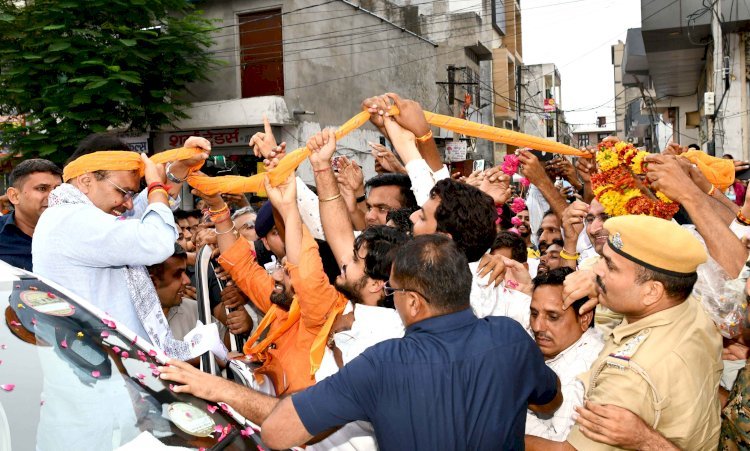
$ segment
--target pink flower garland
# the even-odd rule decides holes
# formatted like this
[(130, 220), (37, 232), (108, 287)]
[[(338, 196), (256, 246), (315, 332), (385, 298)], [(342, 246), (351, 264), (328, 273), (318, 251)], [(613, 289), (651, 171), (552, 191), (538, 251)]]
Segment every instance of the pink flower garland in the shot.
[(513, 154), (504, 156), (504, 160), (501, 168), (504, 173), (511, 176), (517, 172), (520, 162), (518, 156)]

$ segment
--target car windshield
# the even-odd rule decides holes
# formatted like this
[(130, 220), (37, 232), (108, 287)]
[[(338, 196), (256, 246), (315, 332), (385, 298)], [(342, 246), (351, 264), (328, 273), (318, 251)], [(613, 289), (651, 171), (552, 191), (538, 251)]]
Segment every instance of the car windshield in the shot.
[(26, 274), (2, 275), (6, 267), (0, 266), (0, 304), (5, 318), (0, 327), (0, 449), (125, 450), (160, 449), (167, 446), (228, 450), (263, 449), (257, 431), (236, 422), (226, 411), (227, 406), (216, 406), (189, 395), (173, 393), (168, 384), (158, 377), (159, 355), (143, 339), (118, 326), (113, 320), (36, 278)]

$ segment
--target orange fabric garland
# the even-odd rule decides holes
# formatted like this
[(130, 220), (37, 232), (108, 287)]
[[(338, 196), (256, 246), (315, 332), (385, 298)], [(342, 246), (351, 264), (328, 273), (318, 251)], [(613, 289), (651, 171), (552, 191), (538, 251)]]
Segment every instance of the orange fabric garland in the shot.
[[(142, 178), (144, 174), (144, 168), (140, 153), (132, 151), (98, 151), (80, 157), (66, 165), (63, 172), (63, 180), (66, 182), (87, 172), (102, 171), (133, 170), (139, 171), (139, 174)], [(187, 159), (204, 152), (202, 149), (194, 148), (185, 148), (183, 147), (158, 153), (151, 157), (152, 161), (157, 164)], [(199, 169), (203, 165), (203, 161), (189, 168), (191, 172)]]

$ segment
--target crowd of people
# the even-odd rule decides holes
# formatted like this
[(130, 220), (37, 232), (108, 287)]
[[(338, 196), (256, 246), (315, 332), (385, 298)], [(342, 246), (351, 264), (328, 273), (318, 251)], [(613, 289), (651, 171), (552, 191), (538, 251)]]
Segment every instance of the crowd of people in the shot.
[[(306, 141), (315, 182), (309, 185), (294, 174), (276, 186), (266, 179), (267, 202), (252, 206), (244, 194), (191, 192), (198, 201), (194, 210), (178, 209), (186, 178), (209, 156), (212, 144), (203, 138), (189, 137), (184, 147), (201, 149), (194, 156), (162, 165), (134, 152), (114, 135), (98, 134), (83, 140), (62, 169), (44, 159), (27, 159), (14, 166), (5, 198), (12, 208), (0, 217), (0, 259), (65, 286), (164, 351), (172, 360), (159, 371), (175, 390), (228, 405), (261, 428), (262, 439), (274, 449), (302, 446), (316, 450), (425, 449), (644, 449), (733, 450), (750, 448), (750, 376), (748, 372), (748, 247), (750, 203), (740, 179), (721, 189), (682, 155), (689, 150), (673, 143), (662, 153), (646, 155), (638, 189), (680, 205), (672, 220), (647, 214), (633, 215), (613, 207), (593, 180), (603, 172), (602, 148), (624, 149), (614, 136), (601, 147), (586, 149), (592, 158), (557, 157), (544, 161), (533, 149), (520, 149), (496, 167), (463, 175), (449, 173), (418, 103), (388, 94), (363, 100), (362, 107), (393, 148), (372, 144), (377, 175), (366, 181), (358, 163), (337, 155), (335, 132), (324, 129)], [(221, 339), (231, 351), (228, 378), (202, 372), (183, 339), (199, 321), (194, 262), (204, 245), (213, 251), (207, 295)], [(253, 136), (250, 146), (270, 172), (287, 156), (269, 127)], [(746, 162), (735, 161), (737, 174), (748, 168)]]

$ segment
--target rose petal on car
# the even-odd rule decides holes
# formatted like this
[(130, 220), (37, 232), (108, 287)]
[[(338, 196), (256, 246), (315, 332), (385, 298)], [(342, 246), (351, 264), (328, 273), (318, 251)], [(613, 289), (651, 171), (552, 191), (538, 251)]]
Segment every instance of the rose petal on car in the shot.
[(127, 351), (123, 351), (120, 356), (121, 356), (122, 360), (123, 359), (129, 358), (129, 353)]
[(117, 346), (113, 346), (112, 348), (113, 352), (117, 353), (118, 355), (121, 351), (121, 349)]
[(95, 370), (91, 372), (91, 375), (95, 378), (99, 378), (101, 374), (100, 372), (101, 371)]
[(17, 322), (19, 321), (11, 320), (10, 322), (10, 326), (15, 327), (17, 327), (21, 326), (21, 323)]
[(109, 337), (109, 332), (105, 331), (102, 331), (100, 335), (101, 335), (101, 337), (105, 338)]
[(60, 343), (60, 345), (62, 348), (66, 348), (68, 347), (67, 340), (63, 339)]
[(5, 391), (9, 392), (14, 390), (15, 386), (15, 384), (2, 384), (0, 387), (2, 389)]
[(239, 432), (244, 437), (248, 437), (253, 434), (254, 434), (254, 430), (250, 427), (249, 426)]
[(214, 413), (218, 410), (218, 407), (208, 404), (207, 406), (207, 410), (211, 413), (213, 414)]
[(156, 357), (157, 353), (155, 350), (149, 350), (148, 354), (152, 357)]

